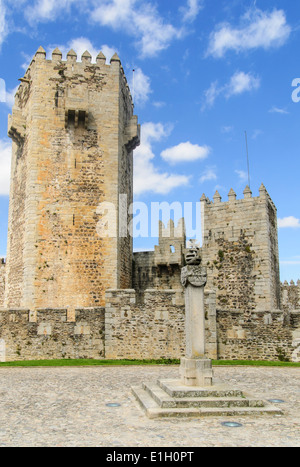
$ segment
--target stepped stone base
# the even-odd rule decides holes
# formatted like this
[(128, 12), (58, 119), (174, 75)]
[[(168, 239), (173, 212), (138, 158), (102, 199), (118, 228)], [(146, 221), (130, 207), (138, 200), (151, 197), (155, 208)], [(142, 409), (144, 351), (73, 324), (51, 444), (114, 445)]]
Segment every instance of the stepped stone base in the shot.
[(132, 391), (138, 402), (149, 418), (176, 417), (195, 418), (207, 416), (222, 416), (269, 415), (283, 415), (283, 412), (279, 409), (262, 400), (256, 399), (245, 394), (239, 390), (230, 389), (221, 383), (216, 381), (211, 388), (204, 387), (189, 387), (183, 386), (181, 380), (158, 380), (157, 383), (144, 383), (142, 387), (132, 387)]
[(212, 367), (212, 363), (210, 359), (192, 358), (182, 358), (179, 372), (181, 380), (184, 386), (191, 386), (189, 387), (197, 386), (204, 387), (212, 385), (213, 373)]

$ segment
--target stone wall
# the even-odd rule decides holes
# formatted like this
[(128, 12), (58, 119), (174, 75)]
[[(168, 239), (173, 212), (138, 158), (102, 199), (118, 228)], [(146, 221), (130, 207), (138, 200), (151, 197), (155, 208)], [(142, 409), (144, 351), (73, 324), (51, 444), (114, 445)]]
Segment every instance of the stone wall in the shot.
[[(33, 312), (24, 309), (6, 310), (0, 310), (0, 337), (2, 353), (2, 360), (11, 361), (31, 360), (72, 359), (100, 359), (104, 357), (104, 308), (95, 308), (93, 309), (77, 309), (75, 313), (77, 319), (71, 322), (67, 320), (67, 309), (46, 309)], [(5, 345), (5, 355), (3, 359), (3, 342)]]
[[(105, 335), (105, 358), (145, 358), (179, 358), (185, 354), (185, 345), (184, 322), (185, 316), (184, 297), (182, 289), (174, 290), (145, 290), (143, 303), (136, 303), (136, 294), (134, 290), (111, 290), (106, 292)], [(206, 353), (207, 357), (212, 359), (281, 360), (300, 361), (300, 312), (294, 312), (287, 314), (281, 311), (264, 311), (248, 313), (238, 310), (216, 310), (216, 293), (205, 289)]]
[[(181, 290), (145, 290), (143, 303), (137, 303), (135, 290), (108, 290), (106, 296), (106, 309), (100, 308), (76, 309), (75, 321), (68, 320), (67, 309), (48, 309), (33, 311), (24, 309), (0, 310), (0, 360), (13, 361), (71, 358), (96, 359), (106, 358), (117, 359), (138, 359), (181, 358), (185, 353), (185, 315), (184, 296)], [(280, 360), (300, 361), (300, 311), (284, 312), (254, 312), (250, 314), (235, 310), (216, 310), (216, 296), (214, 292), (205, 289), (206, 347), (206, 356), (213, 359)], [(5, 355), (3, 349), (5, 343)]]
[(281, 284), (282, 306), (283, 310), (287, 311), (296, 310), (300, 310), (300, 280), (298, 280), (296, 285), (294, 281), (290, 281), (290, 285), (286, 280), (283, 284)]
[(0, 308), (4, 306), (4, 302), (5, 284), (5, 260), (2, 258), (0, 258)]
[(117, 359), (124, 358), (150, 359), (167, 358), (178, 358), (184, 353), (184, 307), (182, 291), (170, 290), (146, 290), (144, 296), (144, 304), (136, 304), (136, 295), (134, 290), (108, 290), (106, 294), (105, 335), (105, 357)]
[[(133, 116), (133, 105), (129, 89), (119, 57), (115, 54), (108, 65), (103, 54), (99, 54), (95, 63), (91, 63), (91, 55), (86, 51), (78, 62), (75, 51), (69, 51), (66, 62), (57, 48), (49, 61), (44, 50), (39, 48), (23, 78), (17, 92), (8, 130), (13, 142), (11, 185), (8, 236), (7, 281), (5, 304), (6, 308), (19, 307), (33, 309), (50, 307), (59, 308), (67, 307), (73, 313), (77, 307), (96, 307), (104, 305), (105, 290), (110, 287), (119, 288), (131, 286), (132, 278), (132, 238), (119, 236), (120, 195), (126, 196), (128, 205), (132, 202), (133, 149), (139, 144), (139, 129), (137, 117)], [(101, 209), (104, 203), (110, 203), (114, 211), (114, 222), (109, 232), (98, 232), (107, 208)], [(129, 220), (125, 211), (127, 225)]]
[(217, 290), (217, 309), (237, 309), (247, 312), (255, 310), (273, 310), (280, 309), (280, 295), (279, 260), (277, 230), (277, 216), (276, 209), (263, 184), (260, 189), (259, 197), (253, 197), (248, 186), (244, 192), (244, 199), (237, 200), (234, 191), (230, 191), (227, 202), (222, 202), (218, 191), (214, 197), (214, 202), (210, 201), (204, 194), (201, 199), (202, 235), (202, 244), (201, 253), (203, 260), (203, 264), (208, 270), (208, 288)]
[[(121, 358), (140, 359), (179, 358), (185, 354), (185, 329), (184, 325), (185, 315), (184, 297), (182, 289), (176, 290), (149, 290), (145, 291), (143, 303), (137, 303), (135, 290), (111, 290), (107, 292), (106, 297), (107, 303), (106, 308), (76, 309), (75, 321), (69, 321), (67, 309), (48, 309), (32, 311), (26, 309), (0, 310), (0, 342), (5, 344), (7, 361), (52, 359), (59, 358), (90, 358), (95, 359), (104, 358), (123, 359)], [(217, 358), (217, 334), (216, 323), (215, 294), (206, 290), (205, 294), (207, 346), (208, 354), (212, 358)]]
[(220, 359), (228, 359), (233, 360), (237, 359), (248, 360), (279, 360), (300, 361), (300, 338), (298, 342), (298, 334), (300, 331), (300, 312), (294, 312), (292, 320), (285, 313), (280, 311), (268, 312), (253, 312), (250, 316), (243, 312), (235, 310), (217, 310), (218, 355)]
[(138, 252), (133, 254), (133, 288), (139, 293), (137, 298), (141, 298), (146, 289), (161, 289), (159, 290), (177, 289), (181, 288), (180, 279), (181, 269), (184, 264), (184, 255), (186, 239), (185, 234), (184, 220), (180, 219), (176, 227), (175, 226), (173, 220), (170, 220), (166, 226), (159, 220), (159, 244), (155, 246), (154, 251), (144, 252)]

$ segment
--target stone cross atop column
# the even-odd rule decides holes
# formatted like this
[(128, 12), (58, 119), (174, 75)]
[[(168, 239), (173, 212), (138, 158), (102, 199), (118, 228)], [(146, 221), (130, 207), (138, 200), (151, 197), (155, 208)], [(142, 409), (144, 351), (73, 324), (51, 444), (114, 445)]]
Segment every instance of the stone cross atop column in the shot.
[(207, 272), (206, 268), (201, 266), (200, 250), (193, 242), (185, 255), (186, 265), (181, 272), (181, 280), (182, 284), (185, 288), (185, 322), (186, 344), (186, 353), (185, 357), (181, 359), (180, 372), (182, 383), (187, 386), (199, 386), (203, 387), (212, 385), (212, 367), (211, 360), (205, 358), (205, 321), (204, 298), (204, 290), (207, 280)]

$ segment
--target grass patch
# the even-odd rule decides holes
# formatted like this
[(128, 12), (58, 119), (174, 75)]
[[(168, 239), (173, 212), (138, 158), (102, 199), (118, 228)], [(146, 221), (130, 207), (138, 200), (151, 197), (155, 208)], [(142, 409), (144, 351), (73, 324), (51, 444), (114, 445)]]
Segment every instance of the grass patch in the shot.
[(124, 366), (135, 365), (175, 365), (180, 363), (180, 360), (173, 359), (143, 360), (128, 360), (124, 359), (120, 360), (109, 360), (78, 359), (74, 360), (70, 359), (63, 359), (59, 360), (44, 360), (24, 361), (20, 361), (0, 363), (0, 367), (32, 367), (41, 366), (46, 367), (87, 366), (115, 366), (120, 365)]
[(216, 366), (220, 366), (224, 365), (231, 366), (229, 365), (236, 366), (261, 366), (286, 367), (300, 367), (300, 363), (293, 362), (271, 361), (266, 361), (260, 360), (262, 361), (256, 360), (252, 361), (248, 360), (213, 360), (213, 365)]
[[(20, 361), (0, 363), (0, 367), (48, 367), (91, 366), (128, 366), (133, 365), (137, 366), (154, 365), (180, 365), (180, 359), (160, 359), (156, 360), (152, 359), (146, 360), (129, 360), (125, 359), (121, 360), (106, 360), (78, 359), (74, 360), (70, 359), (63, 359), (59, 360), (44, 360), (24, 361)], [(221, 360), (213, 360), (212, 362), (213, 366), (257, 366), (290, 367), (300, 367), (300, 363), (285, 362), (277, 361), (267, 361)]]

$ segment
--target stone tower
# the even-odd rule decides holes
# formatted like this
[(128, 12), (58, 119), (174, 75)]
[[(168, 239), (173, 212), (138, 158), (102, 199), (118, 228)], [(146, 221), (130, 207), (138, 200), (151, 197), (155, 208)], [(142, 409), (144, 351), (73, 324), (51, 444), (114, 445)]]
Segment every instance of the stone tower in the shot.
[(220, 194), (216, 192), (213, 203), (204, 194), (201, 199), (202, 235), (202, 251), (203, 265), (208, 267), (208, 288), (217, 290), (217, 309), (222, 310), (237, 310), (243, 312), (249, 312), (261, 310), (268, 311), (280, 309), (280, 284), (277, 219), (277, 210), (265, 187), (261, 185), (258, 197), (252, 197), (252, 193), (248, 185), (244, 191), (244, 199), (238, 200), (234, 191), (230, 190), (227, 202), (222, 202)]
[[(90, 52), (85, 52), (79, 62), (73, 49), (68, 53), (66, 61), (62, 61), (62, 53), (57, 49), (53, 51), (51, 60), (47, 59), (44, 49), (40, 47), (23, 77), (15, 98), (12, 114), (9, 118), (8, 133), (12, 140), (12, 162), (5, 302), (6, 307), (19, 307), (31, 309), (48, 308), (67, 308), (71, 311), (78, 307), (92, 307), (104, 305), (104, 293), (107, 288), (130, 288), (132, 277), (132, 239), (127, 235), (119, 235), (119, 203), (126, 195), (128, 204), (132, 203), (133, 167), (133, 150), (139, 143), (139, 126), (133, 112), (133, 104), (130, 92), (119, 57), (115, 54), (108, 65), (104, 56), (100, 51), (94, 65)], [(112, 202), (116, 213), (116, 230), (113, 237), (100, 237), (96, 227), (101, 220), (100, 203)]]
[(185, 223), (182, 217), (178, 222), (177, 226), (174, 225), (174, 221), (170, 219), (166, 227), (161, 220), (158, 225), (159, 235), (159, 245), (154, 246), (154, 251), (144, 252), (137, 252), (133, 254), (133, 288), (142, 293), (147, 289), (178, 289), (182, 288), (180, 282), (181, 269), (184, 264), (184, 256), (186, 245), (186, 240)]

